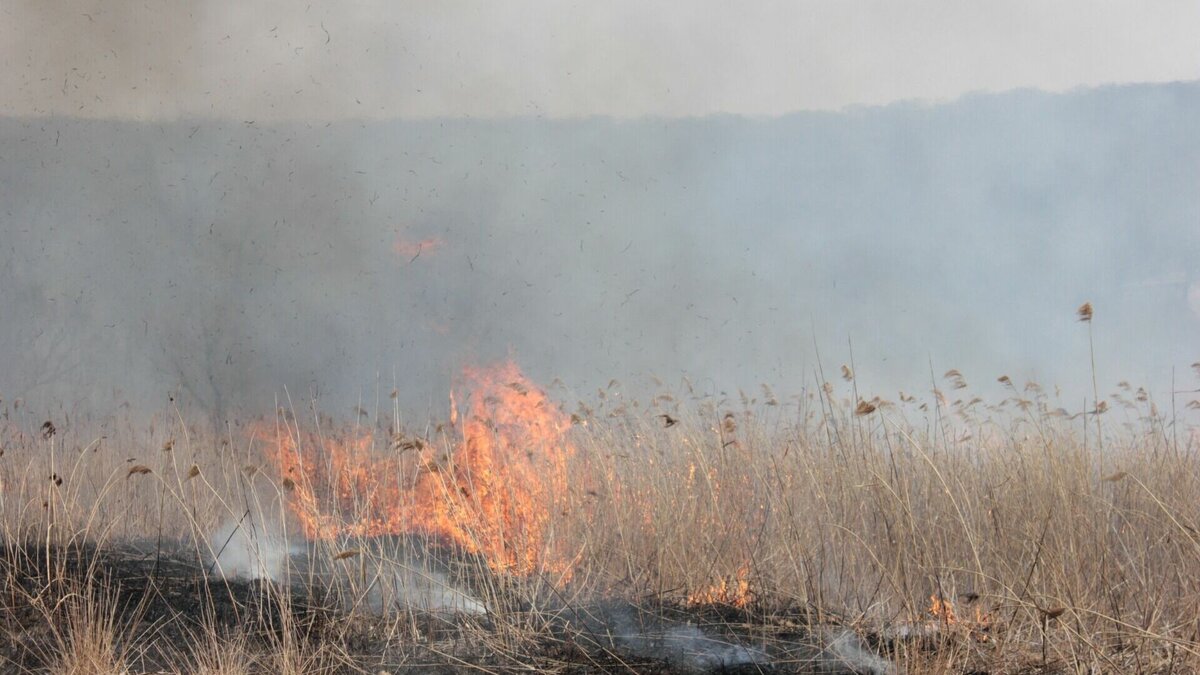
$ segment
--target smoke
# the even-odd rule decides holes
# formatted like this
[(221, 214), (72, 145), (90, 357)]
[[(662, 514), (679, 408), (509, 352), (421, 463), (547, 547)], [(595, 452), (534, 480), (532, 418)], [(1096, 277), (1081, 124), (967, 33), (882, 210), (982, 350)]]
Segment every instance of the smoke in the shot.
[[(1068, 403), (1090, 391), (1086, 336), (1072, 318), (1075, 306), (1092, 301), (1100, 381), (1139, 380), (1164, 396), (1172, 369), (1196, 361), (1193, 336), (1200, 324), (1186, 290), (1197, 283), (1200, 156), (1199, 85), (1122, 87), (1063, 95), (1026, 93), (970, 98), (947, 106), (788, 116), (780, 119), (389, 122), (326, 125), (193, 122), (159, 124), (51, 119), (0, 119), (0, 273), (6, 321), (0, 322), (0, 396), (40, 409), (110, 411), (126, 400), (137, 411), (164, 405), (169, 393), (223, 421), (314, 397), (335, 417), (388, 408), (393, 388), (404, 411), (438, 409), (460, 364), (516, 356), (536, 382), (560, 379), (582, 393), (618, 377), (633, 395), (652, 373), (674, 381), (688, 372), (706, 394), (756, 388), (764, 381), (790, 393), (812, 383), (818, 345), (829, 368), (848, 361), (852, 341), (860, 391), (890, 397), (928, 381), (928, 368), (959, 368), (978, 392), (1002, 373), (1060, 386)], [(1169, 277), (1181, 284), (1131, 285), (1127, 281)]]
[(287, 544), (286, 539), (277, 533), (253, 528), (243, 520), (226, 522), (210, 535), (209, 542), (210, 549), (216, 554), (210, 566), (220, 577), (232, 579), (267, 579), (278, 582), (285, 579), (291, 553), (299, 552)]
[(321, 592), (339, 597), (346, 609), (385, 614), (397, 608), (476, 614), (486, 612), (484, 603), (451, 581), (446, 571), (444, 562), (417, 537), (382, 537), (343, 542), (345, 550), (360, 545), (349, 563), (333, 559), (334, 548), (287, 538), (281, 523), (271, 524), (260, 517), (225, 522), (210, 535), (208, 544), (213, 555), (209, 565), (214, 574), (226, 579), (269, 580), (278, 584), (306, 585), (316, 583)]
[(816, 673), (857, 673), (865, 675), (893, 675), (896, 671), (895, 665), (867, 648), (854, 632), (843, 629), (821, 629), (809, 634), (786, 637), (777, 635), (761, 647), (748, 644), (749, 639), (726, 626), (715, 625), (703, 627), (646, 613), (627, 605), (612, 603), (585, 612), (571, 611), (572, 623), (585, 628), (596, 644), (614, 648), (632, 657), (665, 662), (673, 668), (693, 672), (716, 672), (781, 662), (802, 664)]
[(827, 672), (838, 673), (847, 672), (865, 675), (894, 675), (897, 671), (896, 665), (865, 648), (860, 638), (850, 630), (835, 630), (827, 633), (824, 637), (825, 645), (813, 663), (818, 672)]
[(343, 541), (341, 548), (358, 552), (351, 558), (335, 561), (326, 550), (318, 547), (315, 554), (297, 563), (303, 570), (299, 576), (304, 577), (312, 572), (332, 588), (339, 589), (342, 601), (347, 610), (362, 610), (383, 614), (399, 609), (477, 614), (486, 612), (485, 603), (456, 582), (450, 572), (448, 552), (422, 535), (387, 535)]
[(411, 608), (426, 611), (441, 611), (465, 614), (481, 614), (487, 611), (483, 602), (452, 582), (444, 572), (429, 568), (433, 559), (411, 560), (405, 563), (385, 557), (371, 562), (371, 583), (365, 596), (358, 601), (361, 607), (382, 614), (396, 608)]
[(673, 5), (628, 1), (571, 5), (540, 0), (504, 3), (307, 2), (300, 6), (272, 1), (209, 0), (185, 3), (135, 3), (119, 0), (21, 0), (5, 3), (0, 28), (1, 113), (162, 120), (199, 117), (257, 121), (374, 119), (400, 117), (622, 116), (682, 116), (728, 113), (764, 115), (911, 99), (945, 100), (973, 91), (1034, 87), (1058, 91), (1112, 82), (1167, 81), (1196, 78), (1200, 54), (1193, 28), (1200, 19), (1200, 8), (1185, 0), (1136, 3), (1039, 2), (1028, 0), (981, 6), (935, 0), (905, 3), (767, 2), (748, 7), (715, 0), (694, 1), (684, 13)]
[(633, 626), (617, 619), (613, 627), (613, 639), (628, 653), (643, 658), (661, 659), (677, 667), (693, 671), (703, 672), (769, 662), (769, 657), (765, 652), (710, 635), (692, 625), (682, 624), (668, 627), (660, 631), (640, 632)]

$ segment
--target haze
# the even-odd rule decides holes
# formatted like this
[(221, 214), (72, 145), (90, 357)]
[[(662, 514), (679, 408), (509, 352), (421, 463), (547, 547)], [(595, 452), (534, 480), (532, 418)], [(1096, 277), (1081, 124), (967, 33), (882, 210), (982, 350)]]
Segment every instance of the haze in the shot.
[(123, 0), (10, 0), (0, 4), (0, 113), (148, 119), (209, 117), (241, 120), (468, 117), (693, 116), (718, 113), (765, 115), (912, 100), (945, 101), (969, 92), (1033, 88), (1057, 92), (1099, 84), (1190, 80), (1200, 77), (1200, 3), (1186, 0), (1147, 2), (1005, 0), (1000, 2), (807, 0), (742, 3), (708, 0), (684, 3), (608, 2), (466, 2), (318, 1), (302, 3), (223, 0), (142, 3)]
[(1075, 321), (1074, 308), (1090, 300), (1101, 395), (1123, 380), (1146, 385), (1162, 404), (1199, 386), (1188, 366), (1200, 358), (1200, 84), (1200, 6), (1195, 3), (794, 3), (741, 6), (706, 2), (644, 9), (641, 4), (205, 3), (174, 4), (6, 2), (0, 24), (0, 294), (0, 396), (42, 409), (110, 410), (124, 401), (147, 408), (176, 395), (219, 416), (271, 408), (285, 391), (320, 398), (338, 412), (398, 389), (406, 407), (436, 410), (462, 364), (513, 357), (539, 382), (561, 381), (583, 395), (615, 378), (648, 392), (652, 374), (678, 384), (686, 374), (704, 391), (801, 390), (853, 358), (863, 396), (925, 392), (950, 367), (985, 394), (1000, 375), (1039, 380), (1075, 411), (1092, 390), (1087, 327)]

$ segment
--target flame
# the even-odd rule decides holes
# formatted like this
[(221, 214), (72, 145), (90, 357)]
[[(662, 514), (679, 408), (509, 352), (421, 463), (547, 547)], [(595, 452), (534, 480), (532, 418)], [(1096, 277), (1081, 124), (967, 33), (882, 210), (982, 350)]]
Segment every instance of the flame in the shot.
[(470, 404), (460, 410), (460, 397), (451, 392), (451, 427), (461, 424), (461, 438), (452, 440), (450, 452), (440, 453), (433, 443), (406, 441), (395, 454), (383, 455), (373, 450), (373, 439), (369, 434), (338, 440), (290, 430), (282, 435), (260, 428), (257, 435), (268, 440), (268, 454), (290, 486), (289, 506), (306, 536), (314, 539), (420, 533), (442, 537), (485, 560), (494, 571), (520, 575), (551, 571), (569, 579), (572, 564), (552, 535), (553, 516), (565, 505), (568, 491), (568, 463), (576, 451), (565, 437), (571, 422), (541, 391), (527, 380), (512, 361), (488, 368), (466, 368), (463, 377)]
[(418, 256), (424, 254), (429, 254), (442, 247), (445, 243), (442, 239), (434, 237), (430, 237), (417, 241), (406, 239), (398, 235), (393, 244), (393, 250), (397, 256), (409, 260), (414, 259)]
[(752, 598), (749, 580), (749, 568), (744, 565), (739, 568), (735, 574), (721, 579), (716, 583), (703, 590), (691, 593), (687, 598), (687, 604), (693, 605), (716, 604), (722, 604), (740, 608), (746, 607)]
[(933, 618), (942, 622), (948, 625), (954, 625), (959, 623), (952, 603), (943, 599), (936, 595), (930, 595), (931, 604), (928, 611)]
[(972, 616), (965, 618), (960, 618), (952, 602), (944, 599), (937, 595), (930, 595), (931, 606), (927, 611), (937, 622), (946, 627), (962, 631), (968, 636), (983, 642), (989, 640), (986, 632), (990, 626), (991, 616), (978, 604), (974, 605)]
[(465, 369), (464, 374), (472, 394), (470, 406), (462, 421), (463, 439), (452, 458), (450, 475), (430, 474), (415, 487), (419, 503), (426, 505), (435, 532), (445, 534), (471, 552), (483, 554), (494, 569), (523, 574), (539, 571), (567, 572), (570, 568), (564, 557), (555, 553), (551, 535), (552, 516), (565, 504), (568, 488), (568, 460), (576, 453), (565, 437), (570, 425), (569, 418), (524, 377), (512, 361), (487, 369)]

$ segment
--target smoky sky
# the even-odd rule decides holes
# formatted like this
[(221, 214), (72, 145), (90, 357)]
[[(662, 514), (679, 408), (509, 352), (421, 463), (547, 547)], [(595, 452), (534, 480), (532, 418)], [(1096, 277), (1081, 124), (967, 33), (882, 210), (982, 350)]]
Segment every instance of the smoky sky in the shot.
[(242, 121), (478, 117), (695, 116), (722, 113), (766, 115), (915, 99), (945, 101), (969, 92), (1033, 88), (1054, 91), (1112, 83), (1159, 82), (1200, 79), (1200, 4), (1193, 1), (1006, 0), (982, 3), (953, 0), (787, 0), (746, 3), (706, 0), (683, 3), (650, 3), (631, 0), (586, 3), (539, 0), (414, 2), (386, 0), (288, 2), (256, 0), (206, 0), (202, 2), (131, 2), (127, 0), (7, 0), (0, 5), (0, 112), (16, 115), (54, 115), (151, 120), (206, 117)]
[(646, 392), (651, 373), (677, 385), (686, 373), (703, 392), (756, 391), (761, 382), (792, 393), (854, 358), (861, 394), (895, 398), (897, 390), (929, 393), (931, 372), (959, 368), (973, 386), (986, 391), (1000, 374), (1036, 379), (1078, 409), (1091, 384), (1087, 326), (1074, 320), (1075, 307), (1091, 300), (1098, 377), (1103, 394), (1122, 379), (1150, 385), (1157, 400), (1168, 401), (1172, 374), (1190, 389), (1200, 315), (1194, 297), (1200, 287), (1200, 84), (1116, 86), (1057, 95), (1030, 91), (974, 96), (940, 106), (903, 104), (837, 113), (799, 113), (776, 118), (399, 120), (312, 123), (196, 120), (151, 122), (25, 116), (0, 119), (0, 357), (0, 396), (47, 408), (146, 406), (173, 394), (222, 415), (270, 409), (285, 390), (300, 399), (316, 394), (333, 412), (382, 398), (395, 386), (406, 409), (437, 410), (461, 365), (514, 357), (537, 382), (560, 379), (583, 396), (615, 378)]

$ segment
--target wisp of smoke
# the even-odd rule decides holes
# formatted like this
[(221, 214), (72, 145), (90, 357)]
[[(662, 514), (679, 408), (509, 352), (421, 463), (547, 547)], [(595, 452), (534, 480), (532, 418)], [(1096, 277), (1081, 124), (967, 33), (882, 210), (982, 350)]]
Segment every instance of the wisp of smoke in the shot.
[(277, 582), (282, 579), (291, 552), (285, 538), (262, 529), (250, 527), (243, 521), (230, 521), (225, 523), (211, 534), (209, 544), (215, 556), (211, 566), (213, 573), (225, 578), (248, 579), (269, 579)]

